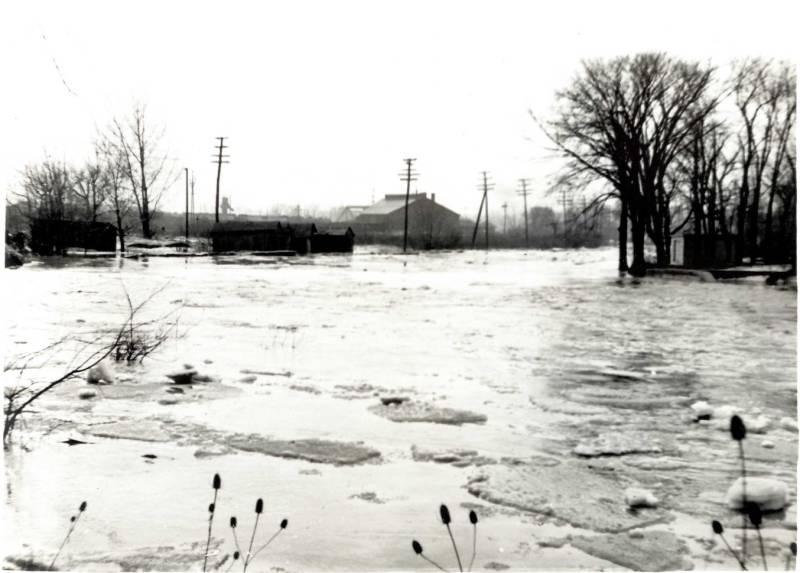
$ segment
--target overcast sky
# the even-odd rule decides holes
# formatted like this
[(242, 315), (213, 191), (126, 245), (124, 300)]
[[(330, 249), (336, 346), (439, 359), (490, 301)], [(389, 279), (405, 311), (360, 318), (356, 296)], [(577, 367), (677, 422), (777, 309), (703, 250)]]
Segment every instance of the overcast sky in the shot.
[[(522, 212), (514, 192), (520, 177), (532, 178), (532, 204), (552, 204), (544, 192), (555, 167), (545, 140), (531, 120), (528, 109), (546, 118), (556, 90), (565, 86), (579, 68), (581, 59), (657, 50), (726, 67), (732, 58), (756, 55), (796, 60), (797, 1), (547, 2), (321, 2), (109, 2), (4, 2), (0, 11), (0, 55), (3, 73), (0, 181), (6, 193), (16, 187), (20, 168), (49, 156), (75, 163), (90, 158), (96, 133), (139, 101), (148, 104), (148, 120), (166, 127), (165, 143), (177, 171), (189, 166), (195, 174), (198, 206), (212, 210), (216, 169), (211, 160), (217, 135), (229, 136), (231, 164), (223, 167), (222, 194), (230, 196), (236, 212), (259, 212), (277, 204), (328, 207), (349, 204), (367, 204), (385, 194), (405, 191), (398, 177), (405, 157), (417, 157), (418, 191), (436, 193), (438, 201), (472, 218), (481, 198), (476, 188), (480, 171), (488, 170), (497, 187), (489, 199), (494, 212), (507, 200), (510, 212)], [(165, 196), (163, 208), (179, 211), (183, 206), (183, 178)]]

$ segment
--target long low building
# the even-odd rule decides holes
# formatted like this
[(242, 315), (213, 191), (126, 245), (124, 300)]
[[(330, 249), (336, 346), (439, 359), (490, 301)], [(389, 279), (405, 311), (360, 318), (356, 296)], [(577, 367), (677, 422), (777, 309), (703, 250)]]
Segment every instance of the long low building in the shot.
[(248, 251), (275, 251), (279, 252), (290, 251), (303, 255), (313, 253), (353, 252), (355, 234), (350, 227), (325, 229), (321, 234), (314, 223), (287, 223), (279, 221), (264, 221), (245, 220), (241, 221), (227, 221), (216, 223), (210, 233), (213, 253)]

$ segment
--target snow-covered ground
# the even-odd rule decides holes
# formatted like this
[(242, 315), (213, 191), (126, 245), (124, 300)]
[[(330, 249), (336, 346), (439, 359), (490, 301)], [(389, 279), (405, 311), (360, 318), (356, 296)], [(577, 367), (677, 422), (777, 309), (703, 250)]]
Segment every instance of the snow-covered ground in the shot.
[[(780, 569), (796, 528), (796, 291), (753, 284), (707, 283), (673, 279), (619, 280), (613, 250), (453, 252), (404, 256), (360, 246), (355, 254), (278, 259), (231, 257), (58, 260), (4, 272), (7, 355), (40, 349), (59, 337), (121, 323), (126, 310), (122, 285), (137, 302), (166, 284), (146, 309), (149, 317), (178, 309), (180, 333), (140, 366), (115, 368), (116, 383), (108, 386), (66, 385), (43, 400), (17, 435), (17, 445), (6, 452), (6, 531), (13, 532), (5, 555), (50, 563), (81, 500), (89, 505), (57, 564), (73, 569), (201, 569), (213, 474), (223, 477), (213, 533), (216, 559), (234, 550), (228, 519), (238, 517), (240, 543), (248, 542), (256, 498), (265, 499), (257, 540), (271, 535), (285, 516), (290, 527), (250, 566), (250, 570), (429, 570), (433, 567), (412, 552), (411, 539), (419, 539), (427, 555), (454, 571), (458, 568), (437, 508), (447, 502), (462, 555), (471, 556), (470, 508), (479, 515), (475, 569), (737, 568), (711, 530), (711, 519), (722, 521), (733, 544), (742, 518), (726, 505), (726, 493), (738, 476), (737, 450), (726, 429), (731, 412), (740, 412), (751, 430), (745, 443), (750, 475), (779, 480), (788, 486), (789, 511), (766, 515), (764, 527), (769, 562)], [(167, 375), (188, 365), (212, 380), (175, 390)], [(640, 498), (651, 492), (655, 507), (628, 507), (631, 487)], [(70, 438), (89, 443), (72, 447), (62, 443)], [(748, 552), (759, 552), (751, 532)], [(55, 373), (64, 355), (47, 366)]]

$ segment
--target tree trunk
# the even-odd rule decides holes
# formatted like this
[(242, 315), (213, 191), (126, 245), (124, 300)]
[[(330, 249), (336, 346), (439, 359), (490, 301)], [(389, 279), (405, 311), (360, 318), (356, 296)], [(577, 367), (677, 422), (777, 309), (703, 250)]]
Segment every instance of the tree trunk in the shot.
[(625, 272), (628, 270), (627, 255), (627, 242), (628, 216), (627, 201), (621, 197), (620, 200), (620, 215), (618, 231), (618, 241), (619, 257), (618, 268), (619, 272)]
[(633, 259), (632, 264), (628, 272), (635, 277), (642, 277), (646, 275), (645, 254), (645, 246), (646, 226), (640, 217), (634, 217), (632, 221), (632, 227)]
[(747, 175), (745, 172), (739, 194), (739, 203), (737, 207), (736, 220), (736, 238), (735, 238), (737, 258), (737, 262), (740, 263), (744, 255), (745, 239), (745, 229), (746, 217), (749, 194), (749, 186), (747, 180)]

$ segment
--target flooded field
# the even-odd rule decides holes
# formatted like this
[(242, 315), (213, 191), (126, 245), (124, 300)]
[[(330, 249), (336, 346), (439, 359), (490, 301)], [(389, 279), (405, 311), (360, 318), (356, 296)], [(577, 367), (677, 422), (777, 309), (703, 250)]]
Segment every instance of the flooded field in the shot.
[[(126, 314), (125, 289), (136, 304), (161, 288), (143, 310), (151, 319), (175, 310), (178, 330), (142, 365), (113, 366), (116, 383), (100, 387), (73, 380), (40, 399), (5, 454), (7, 565), (29, 559), (49, 565), (81, 500), (89, 505), (57, 564), (64, 569), (201, 570), (215, 473), (222, 475), (209, 562), (216, 563), (235, 549), (228, 518), (238, 516), (240, 543), (250, 538), (256, 498), (265, 500), (257, 540), (266, 540), (286, 517), (290, 526), (249, 566), (249, 570), (435, 570), (412, 551), (411, 539), (420, 540), (427, 555), (451, 571), (458, 569), (447, 532), (439, 520), (439, 505), (446, 502), (453, 517), (453, 533), (465, 562), (473, 554), (469, 509), (478, 513), (476, 569), (738, 569), (711, 531), (711, 519), (722, 521), (733, 543), (742, 519), (725, 505), (725, 494), (738, 475), (737, 449), (727, 429), (731, 411), (740, 411), (750, 430), (745, 445), (750, 475), (778, 479), (790, 487), (789, 509), (765, 516), (764, 535), (770, 567), (782, 570), (789, 543), (796, 535), (796, 292), (754, 283), (729, 284), (660, 279), (618, 279), (615, 250), (435, 253), (405, 256), (360, 247), (354, 255), (277, 259), (250, 257), (209, 258), (73, 259), (31, 264), (4, 275), (7, 356), (32, 352), (62, 338), (122, 324)], [(655, 508), (628, 509), (625, 489), (646, 488), (659, 499)], [(176, 386), (166, 375), (189, 366), (205, 381)], [(52, 376), (72, 358), (66, 348), (35, 375)], [(691, 406), (701, 400), (717, 411), (708, 419), (696, 423)], [(5, 384), (15, 383), (17, 371), (8, 371)], [(750, 553), (759, 551), (750, 533)]]

